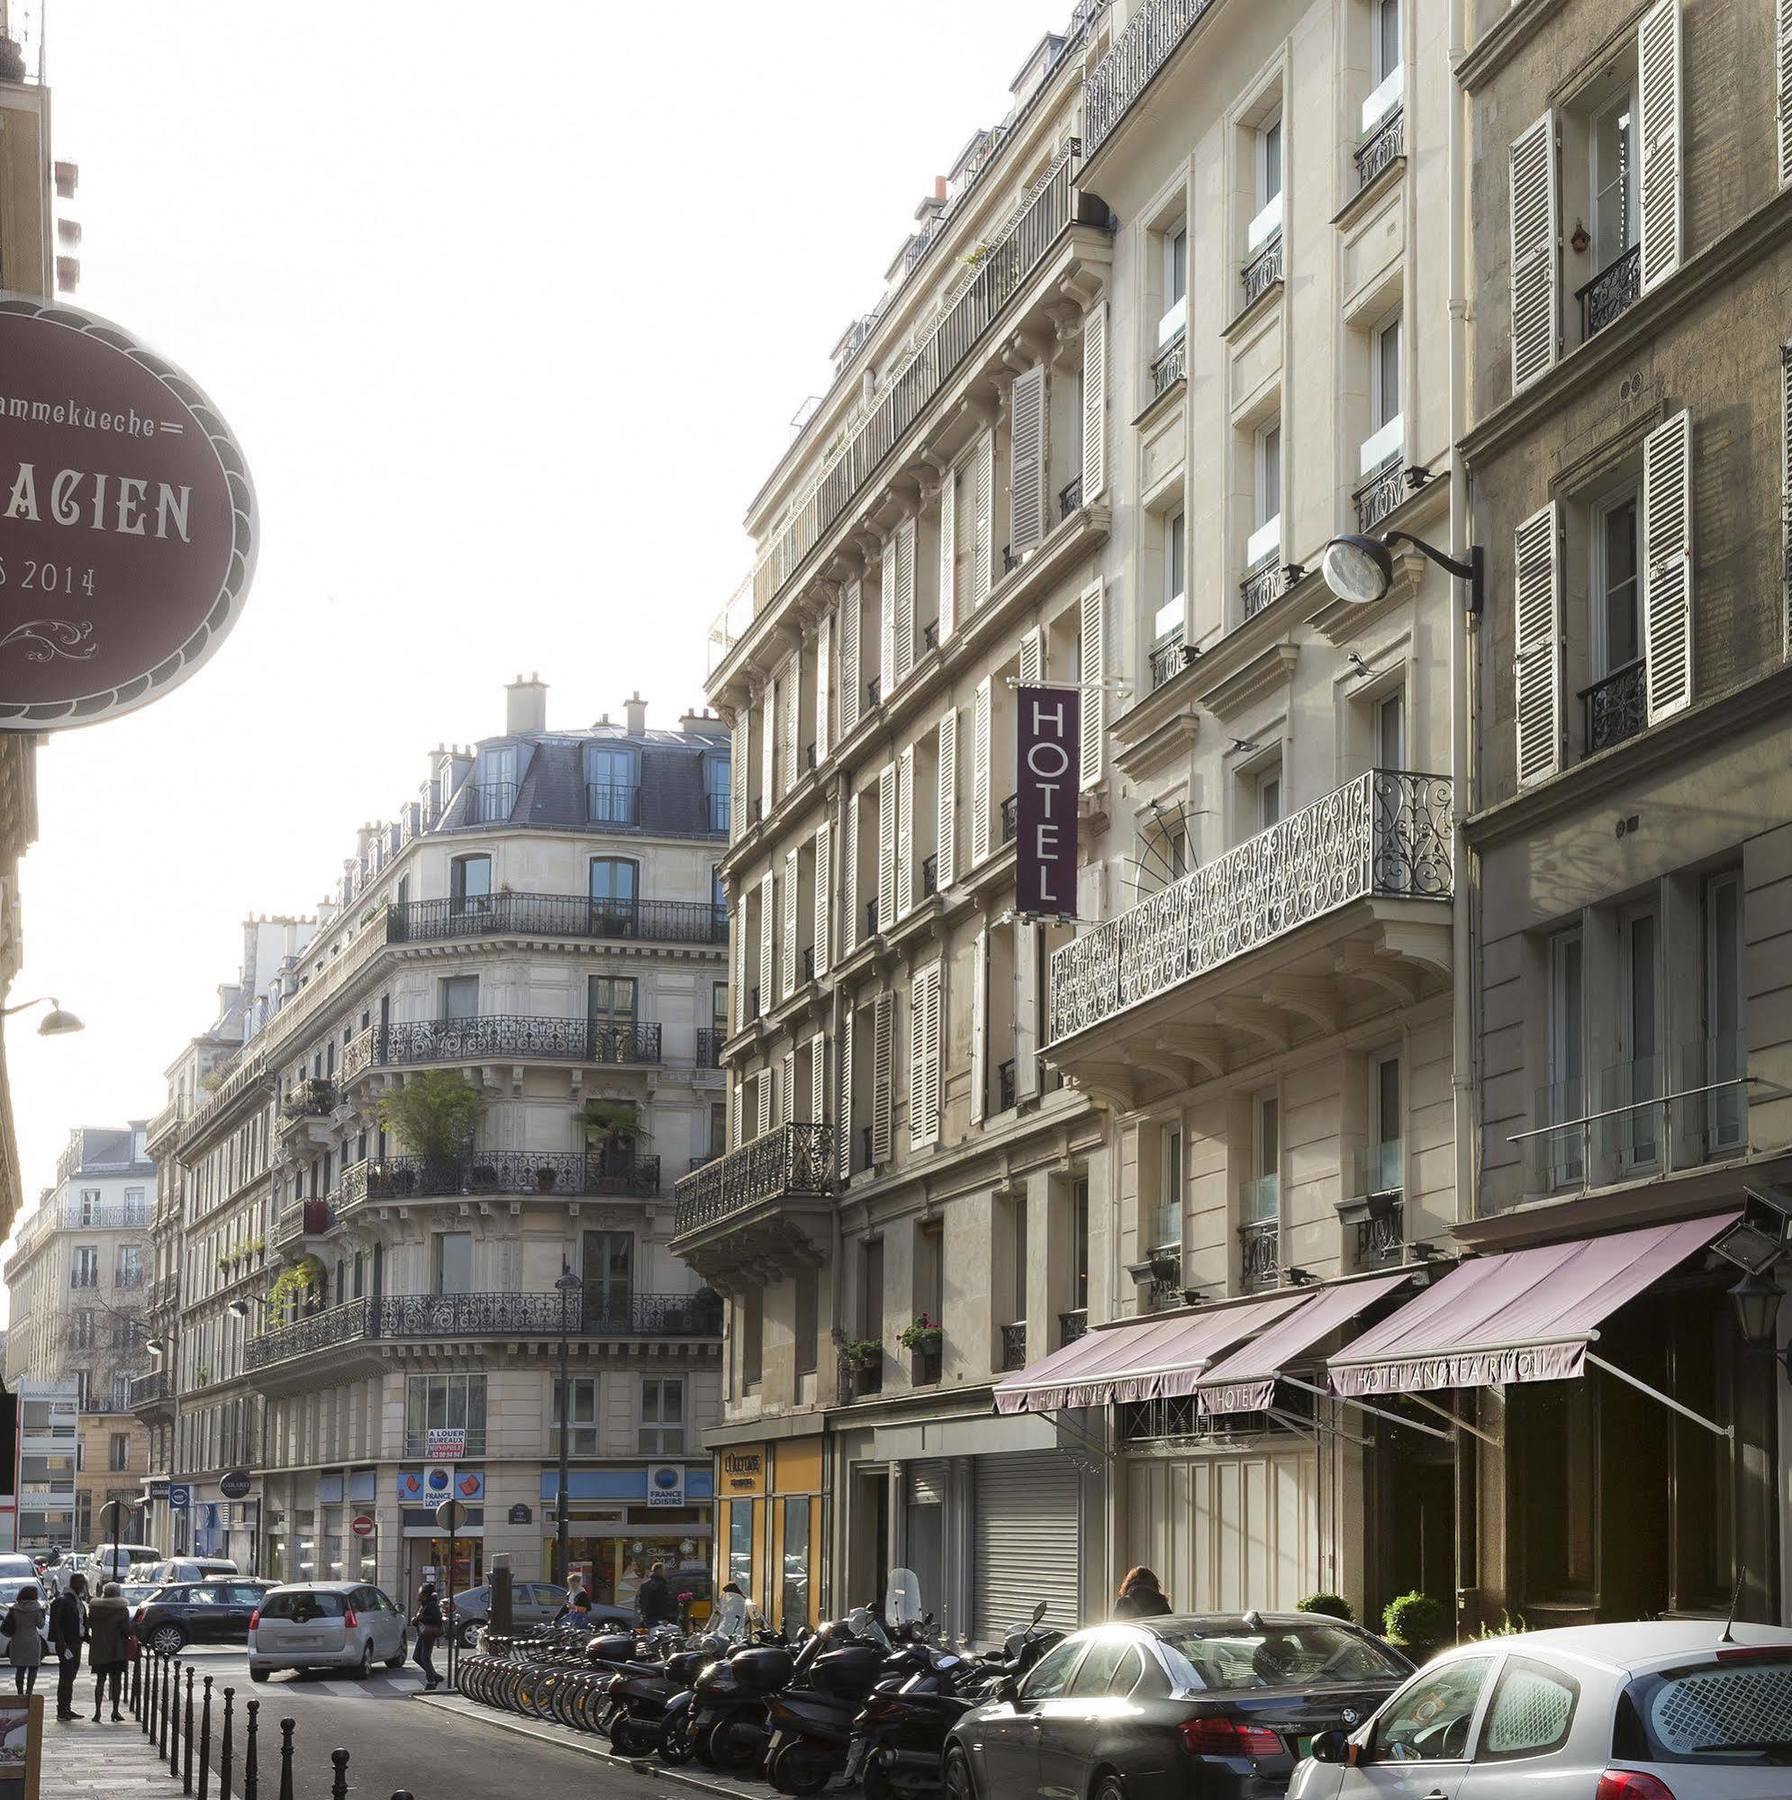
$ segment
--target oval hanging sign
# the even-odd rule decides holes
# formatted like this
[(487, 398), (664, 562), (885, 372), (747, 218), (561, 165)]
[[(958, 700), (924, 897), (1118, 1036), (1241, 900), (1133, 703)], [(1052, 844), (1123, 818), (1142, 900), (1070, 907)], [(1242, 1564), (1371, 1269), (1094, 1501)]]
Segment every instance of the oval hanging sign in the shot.
[(89, 723), (136, 708), (170, 691), (211, 655), (240, 615), (252, 577), (259, 534), (252, 481), (241, 449), (208, 397), (186, 375), (107, 321), (64, 304), (0, 294), (0, 728), (36, 730)]

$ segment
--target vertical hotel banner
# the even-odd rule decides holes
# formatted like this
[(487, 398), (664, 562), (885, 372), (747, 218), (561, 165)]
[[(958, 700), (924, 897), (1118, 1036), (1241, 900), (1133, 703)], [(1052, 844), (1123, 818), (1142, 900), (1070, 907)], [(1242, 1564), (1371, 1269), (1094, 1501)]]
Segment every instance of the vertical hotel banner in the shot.
[(1016, 911), (1025, 916), (1072, 916), (1076, 910), (1078, 756), (1080, 741), (1080, 694), (1076, 689), (1022, 685), (1017, 690), (1017, 816)]

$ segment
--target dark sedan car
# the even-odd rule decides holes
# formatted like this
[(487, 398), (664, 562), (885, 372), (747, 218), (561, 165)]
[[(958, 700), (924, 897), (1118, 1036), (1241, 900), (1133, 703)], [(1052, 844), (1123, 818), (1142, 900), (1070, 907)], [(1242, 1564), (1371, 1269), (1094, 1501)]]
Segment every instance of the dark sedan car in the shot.
[(993, 1701), (964, 1716), (948, 1740), (944, 1772), (951, 1800), (990, 1800), (1022, 1793), (1082, 1800), (1237, 1800), (1280, 1794), (1315, 1734), (1366, 1719), (1412, 1670), (1406, 1661), (1360, 1628), (1313, 1614), (1252, 1614), (1178, 1615), (1088, 1628), (1067, 1638)]
[(275, 1583), (239, 1577), (227, 1577), (204, 1581), (164, 1585), (134, 1611), (133, 1624), (138, 1641), (169, 1655), (191, 1643), (247, 1643), (250, 1617)]

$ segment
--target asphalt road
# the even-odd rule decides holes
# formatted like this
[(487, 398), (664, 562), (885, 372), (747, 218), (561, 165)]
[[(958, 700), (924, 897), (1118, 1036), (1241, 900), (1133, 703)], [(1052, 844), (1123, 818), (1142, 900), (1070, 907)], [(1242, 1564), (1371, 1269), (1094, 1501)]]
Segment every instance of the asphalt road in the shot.
[[(378, 1672), (365, 1685), (347, 1677), (283, 1673), (252, 1686), (240, 1647), (192, 1648), (187, 1656), (195, 1670), (196, 1710), (204, 1674), (214, 1675), (214, 1759), (221, 1717), (221, 1689), (235, 1688), (235, 1796), (240, 1795), (243, 1706), (250, 1697), (261, 1702), (258, 1731), (260, 1795), (268, 1800), (278, 1793), (279, 1720), (295, 1720), (294, 1800), (329, 1800), (333, 1772), (328, 1753), (339, 1746), (350, 1751), (348, 1781), (355, 1800), (383, 1800), (406, 1788), (419, 1800), (478, 1800), (520, 1794), (531, 1800), (697, 1800), (691, 1790), (590, 1757), (458, 1718), (414, 1701), (422, 1680), (414, 1665), (399, 1673)], [(83, 1670), (80, 1693), (91, 1693)]]

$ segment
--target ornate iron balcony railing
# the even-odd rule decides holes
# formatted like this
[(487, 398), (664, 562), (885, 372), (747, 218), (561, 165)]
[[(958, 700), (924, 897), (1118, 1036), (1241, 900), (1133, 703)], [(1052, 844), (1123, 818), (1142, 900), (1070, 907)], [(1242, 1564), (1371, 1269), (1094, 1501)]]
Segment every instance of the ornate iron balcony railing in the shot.
[(1081, 1339), (1087, 1333), (1088, 1319), (1086, 1307), (1059, 1313), (1059, 1329), (1060, 1347)]
[(360, 1298), (316, 1313), (253, 1337), (244, 1346), (244, 1372), (252, 1372), (283, 1361), (368, 1337), (375, 1301)]
[(1025, 1366), (1027, 1354), (1027, 1323), (1023, 1320), (1006, 1324), (1001, 1327), (1001, 1368), (1004, 1372), (1019, 1370)]
[(653, 900), (595, 899), (586, 896), (501, 893), (484, 896), (414, 901), (388, 908), (387, 941), (392, 943), (449, 940), (487, 936), (520, 935), (724, 945), (727, 940), (726, 910), (704, 902)]
[(1619, 317), (1640, 297), (1640, 243), (1630, 247), (1576, 292), (1580, 306), (1583, 341), (1590, 338)]
[(500, 823), (509, 821), (514, 811), (519, 790), (515, 783), (496, 782), (479, 784), (470, 783), (463, 789), (467, 801), (465, 819), (467, 824)]
[(587, 822), (618, 827), (634, 827), (640, 824), (639, 785), (594, 783), (587, 782), (586, 787)]
[(677, 1203), (675, 1231), (678, 1236), (768, 1200), (792, 1196), (815, 1197), (829, 1192), (833, 1159), (833, 1129), (825, 1124), (786, 1123), (709, 1162), (674, 1184)]
[(171, 1403), (173, 1398), (173, 1381), (168, 1371), (158, 1369), (131, 1379), (128, 1400), (129, 1410), (134, 1410)]
[(1266, 607), (1275, 596), (1279, 577), (1278, 555), (1273, 552), (1247, 570), (1240, 583), (1243, 616), (1247, 621)]
[(1281, 231), (1277, 231), (1242, 267), (1241, 274), (1245, 307), (1251, 306), (1283, 278), (1283, 243)]
[(1584, 713), (1586, 755), (1593, 755), (1640, 733), (1646, 722), (1645, 662), (1639, 657), (1581, 691)]
[(1241, 1284), (1246, 1290), (1277, 1286), (1280, 1281), (1280, 1224), (1277, 1219), (1251, 1222), (1238, 1229), (1241, 1255)]
[(559, 1060), (619, 1065), (659, 1063), (662, 1028), (657, 1024), (511, 1015), (486, 1015), (471, 1018), (410, 1022), (371, 1027), (348, 1045), (344, 1055), (344, 1078), (367, 1067), (447, 1063), (514, 1057), (521, 1060)]
[(1366, 188), (1403, 153), (1403, 107), (1396, 105), (1354, 151), (1358, 193)]
[(1405, 493), (1403, 456), (1397, 452), (1381, 464), (1353, 494), (1358, 532), (1365, 534), (1370, 532), (1399, 505)]
[(1008, 1059), (999, 1064), (997, 1072), (998, 1111), (1010, 1111), (1017, 1103), (1017, 1071), (1015, 1059)]
[(1186, 378), (1186, 331), (1179, 331), (1169, 343), (1159, 350), (1151, 365), (1154, 398), (1162, 395), (1178, 382)]
[(1055, 1043), (1171, 990), (1354, 900), (1372, 896), (1448, 900), (1452, 893), (1453, 789), (1448, 777), (1375, 769), (1296, 812), (1052, 953), (1050, 1033)]
[(1080, 474), (1066, 484), (1059, 492), (1059, 517), (1061, 523), (1082, 507), (1082, 479)]
[(1093, 156), (1154, 79), (1186, 35), (1210, 7), (1214, 0), (1144, 0), (1096, 68), (1086, 77), (1083, 94), (1083, 124), (1086, 153)]
[(1152, 692), (1163, 686), (1185, 667), (1189, 659), (1185, 652), (1184, 632), (1180, 627), (1156, 641), (1149, 654), (1150, 684)]
[(1404, 1254), (1404, 1201), (1396, 1198), (1387, 1205), (1371, 1212), (1356, 1223), (1356, 1252), (1359, 1265), (1397, 1260)]
[(284, 1119), (295, 1120), (310, 1117), (327, 1117), (334, 1109), (338, 1097), (335, 1083), (331, 1080), (316, 1078), (303, 1081), (281, 1101), (280, 1110)]
[(720, 1048), (728, 1035), (725, 1029), (716, 1027), (700, 1028), (695, 1033), (695, 1063), (698, 1068), (720, 1068)]
[(347, 1168), (332, 1200), (335, 1217), (341, 1219), (366, 1202), (483, 1195), (561, 1194), (579, 1197), (608, 1196), (653, 1197), (659, 1191), (660, 1159), (626, 1152), (474, 1152), (464, 1158), (439, 1160), (410, 1154), (360, 1162)]

